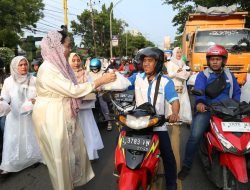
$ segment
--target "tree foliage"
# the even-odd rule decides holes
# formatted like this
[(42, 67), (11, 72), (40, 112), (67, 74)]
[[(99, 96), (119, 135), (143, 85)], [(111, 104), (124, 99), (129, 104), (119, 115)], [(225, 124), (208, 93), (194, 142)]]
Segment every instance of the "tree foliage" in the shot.
[[(188, 18), (188, 14), (194, 12), (197, 6), (199, 5), (207, 7), (222, 6), (229, 6), (233, 4), (237, 4), (238, 10), (246, 11), (250, 12), (250, 1), (248, 0), (237, 0), (239, 1), (231, 0), (184, 0), (164, 0), (162, 1), (166, 4), (172, 5), (173, 9), (177, 11), (179, 11), (178, 12), (173, 19), (174, 26), (178, 26), (178, 34), (181, 34), (183, 31), (186, 20)], [(246, 27), (250, 27), (250, 17), (248, 17), (247, 20)]]
[(9, 48), (5, 47), (0, 47), (0, 56), (4, 63), (5, 67), (5, 68), (9, 68), (11, 61), (14, 57), (15, 56), (14, 51)]
[(42, 11), (44, 7), (44, 5), (41, 0), (1, 0), (0, 3), (0, 46), (13, 47), (15, 47), (18, 43), (23, 33), (22, 29), (32, 27), (36, 27), (35, 23), (40, 19), (43, 15)]
[[(103, 4), (100, 12), (96, 11), (98, 10), (93, 9), (93, 16), (95, 33), (93, 34), (92, 29), (92, 19), (90, 10), (85, 10), (82, 14), (77, 16), (78, 21), (72, 21), (71, 26), (73, 33), (81, 36), (82, 40), (81, 44), (84, 48), (88, 48), (93, 56), (94, 50), (94, 46), (93, 35), (96, 35), (95, 36), (97, 51), (97, 56), (109, 57), (110, 53), (110, 12), (113, 6), (112, 2), (108, 8)], [(118, 19), (114, 18), (114, 16), (112, 13), (112, 34), (118, 36), (119, 40), (119, 47), (113, 47), (113, 52), (114, 56), (120, 56), (125, 55), (125, 51), (124, 47), (126, 42), (124, 34), (125, 27), (129, 25), (125, 21)], [(139, 49), (143, 43), (146, 44), (146, 39), (142, 37), (143, 42), (135, 43), (137, 37), (130, 35), (127, 41), (130, 47), (129, 51), (130, 53), (136, 49)]]

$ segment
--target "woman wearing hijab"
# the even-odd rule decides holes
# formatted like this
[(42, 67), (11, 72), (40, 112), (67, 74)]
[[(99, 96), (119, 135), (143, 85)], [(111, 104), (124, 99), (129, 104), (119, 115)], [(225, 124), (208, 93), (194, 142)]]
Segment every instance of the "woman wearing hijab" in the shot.
[(78, 84), (73, 71), (67, 61), (70, 50), (70, 39), (64, 31), (51, 31), (41, 40), (41, 52), (44, 62), (40, 67), (37, 76), (37, 83), (36, 87), (38, 96), (33, 111), (33, 115), (32, 115), (40, 147), (44, 158), (47, 165), (54, 190), (72, 190), (75, 186), (79, 186), (85, 184), (94, 177), (90, 162), (87, 155), (84, 143), (82, 130), (80, 129), (78, 117), (79, 103), (79, 99), (85, 96), (101, 85), (114, 81), (117, 76), (113, 73), (108, 73), (104, 75), (99, 79), (91, 83), (89, 82)]
[[(93, 100), (87, 99), (89, 100), (83, 100), (81, 101), (79, 109), (80, 109), (78, 114), (81, 127), (83, 131), (84, 135), (84, 139), (87, 150), (88, 156), (90, 160), (98, 159), (99, 158), (97, 149), (98, 150), (102, 149), (104, 147), (99, 130), (94, 117), (92, 110), (95, 106), (95, 99)], [(69, 63), (73, 70), (79, 84), (82, 83), (86, 82), (88, 80), (86, 75), (82, 67), (81, 66), (81, 60), (79, 55), (75, 53), (71, 53), (69, 57)], [(93, 94), (94, 96), (95, 98), (95, 94)]]
[(182, 52), (181, 48), (177, 47), (173, 49), (173, 54), (170, 60), (167, 64), (167, 67), (168, 75), (173, 81), (175, 85), (176, 92), (178, 93), (180, 104), (180, 113), (179, 111), (180, 120), (186, 123), (190, 124), (192, 120), (192, 114), (189, 96), (187, 90), (186, 81), (190, 75), (190, 71), (189, 73), (188, 68), (182, 59)]
[[(10, 68), (11, 70), (11, 76), (7, 78), (4, 82), (3, 88), (1, 92), (1, 96), (5, 102), (10, 103), (11, 110), (7, 116), (5, 124), (4, 137), (3, 149), (2, 162), (0, 168), (3, 172), (2, 173), (4, 174), (8, 172), (17, 172), (22, 170), (38, 162), (42, 161), (40, 150), (38, 144), (33, 127), (31, 112), (32, 110), (32, 102), (34, 105), (36, 94), (35, 82), (35, 77), (28, 74), (29, 63), (25, 57), (21, 56), (16, 56), (11, 62)], [(24, 107), (24, 103), (29, 106)]]

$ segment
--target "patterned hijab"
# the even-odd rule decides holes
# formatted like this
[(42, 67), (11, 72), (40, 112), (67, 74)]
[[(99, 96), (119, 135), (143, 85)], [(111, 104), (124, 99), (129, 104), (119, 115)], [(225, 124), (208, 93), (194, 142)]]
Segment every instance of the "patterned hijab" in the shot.
[(181, 67), (182, 67), (184, 63), (185, 62), (181, 59), (178, 60), (176, 57), (177, 51), (182, 49), (179, 47), (175, 47), (173, 50), (173, 54), (170, 60), (172, 62), (176, 64)]
[(13, 58), (10, 65), (11, 76), (13, 77), (14, 81), (20, 84), (26, 83), (28, 80), (29, 76), (28, 71), (26, 75), (21, 75), (18, 71), (18, 65), (22, 60), (26, 60), (28, 65), (28, 69), (29, 67), (29, 63), (27, 59), (23, 56), (17, 56)]
[[(78, 83), (82, 83), (86, 82), (87, 79), (86, 78), (85, 73), (83, 69), (82, 67), (81, 69), (81, 65), (79, 68), (75, 70), (73, 69), (75, 75), (77, 79)], [(68, 61), (72, 68), (73, 63), (73, 59), (75, 55), (76, 56), (81, 60), (80, 56), (76, 53), (70, 53), (70, 55)]]
[[(62, 35), (57, 31), (51, 31), (42, 39), (41, 44), (41, 53), (44, 60), (49, 62), (57, 67), (57, 68), (63, 75), (63, 76), (71, 81), (76, 85), (77, 81), (73, 71), (67, 61), (67, 60), (64, 55), (64, 47), (62, 43), (61, 44)], [(79, 106), (77, 99), (71, 98), (71, 106), (72, 116), (74, 119), (77, 115), (78, 110)]]

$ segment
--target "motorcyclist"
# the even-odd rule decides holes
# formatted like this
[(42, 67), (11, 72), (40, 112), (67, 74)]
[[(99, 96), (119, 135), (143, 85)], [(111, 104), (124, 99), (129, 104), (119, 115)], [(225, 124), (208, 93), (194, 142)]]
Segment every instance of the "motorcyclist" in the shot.
[(36, 77), (37, 75), (37, 73), (41, 64), (42, 64), (42, 59), (38, 58), (39, 59), (34, 59), (31, 63), (32, 67), (34, 71), (32, 74), (32, 75)]
[[(157, 114), (162, 115), (167, 115), (168, 108), (166, 102), (169, 102), (172, 106), (172, 115), (169, 116), (169, 122), (175, 122), (179, 119), (178, 115), (179, 111), (179, 102), (177, 93), (176, 93), (174, 85), (171, 79), (166, 76), (161, 74), (162, 67), (164, 62), (164, 52), (157, 48), (148, 47), (139, 52), (139, 59), (143, 65), (144, 72), (140, 73), (137, 73), (136, 77), (132, 76), (129, 79), (131, 84), (135, 86), (136, 105), (139, 106), (147, 102), (151, 103), (153, 105), (154, 96), (156, 91), (156, 84), (159, 77), (160, 77), (160, 84), (158, 89), (158, 94), (156, 102), (155, 107)], [(152, 130), (159, 136), (160, 144), (159, 144), (164, 166), (166, 180), (167, 190), (177, 190), (176, 178), (177, 179), (176, 167), (176, 163), (168, 133), (167, 128), (165, 125), (158, 127), (156, 127)]]
[(218, 102), (225, 99), (232, 98), (237, 101), (241, 100), (240, 99), (241, 91), (236, 79), (232, 73), (225, 66), (227, 62), (228, 54), (227, 50), (222, 46), (218, 45), (214, 45), (209, 48), (206, 54), (207, 64), (208, 68), (198, 74), (195, 83), (195, 89), (203, 91), (204, 95), (200, 96), (196, 96), (195, 106), (196, 112), (192, 123), (190, 135), (187, 143), (186, 148), (185, 155), (182, 168), (178, 174), (178, 178), (183, 181), (188, 175), (190, 171), (192, 164), (193, 159), (199, 143), (205, 131), (209, 128), (210, 120), (210, 113), (206, 111), (206, 106)]
[[(103, 75), (104, 71), (101, 70), (102, 64), (100, 60), (96, 58), (92, 58), (90, 62), (90, 70), (89, 75), (93, 81), (99, 78)], [(107, 130), (110, 131), (112, 130), (112, 125), (111, 121), (109, 108), (107, 102), (106, 103), (103, 99), (103, 93), (98, 93), (98, 99), (101, 109), (103, 115), (106, 121), (108, 122), (107, 126)]]
[[(140, 49), (137, 53), (133, 60), (133, 62), (135, 69), (131, 74), (129, 78), (129, 80), (134, 82), (136, 78), (136, 76), (139, 72), (140, 73), (144, 72), (143, 68), (143, 64), (141, 60), (140, 59), (140, 51), (141, 53), (143, 49)], [(130, 86), (128, 90), (134, 90), (134, 85), (133, 85), (131, 86)]]

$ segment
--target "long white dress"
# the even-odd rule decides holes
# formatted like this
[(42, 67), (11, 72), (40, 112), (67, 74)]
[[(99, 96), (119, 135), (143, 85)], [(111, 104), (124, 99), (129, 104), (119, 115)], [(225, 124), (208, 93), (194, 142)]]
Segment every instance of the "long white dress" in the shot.
[(33, 119), (36, 133), (39, 140), (39, 144), (49, 171), (50, 176), (54, 190), (72, 190), (75, 186), (79, 186), (85, 184), (94, 177), (94, 174), (91, 165), (89, 161), (84, 143), (83, 133), (80, 127), (78, 118), (72, 118), (70, 101), (71, 97), (76, 98), (84, 97), (92, 91), (94, 87), (91, 83), (87, 83), (75, 85), (69, 80), (64, 77), (57, 67), (47, 61), (46, 61), (40, 66), (37, 77), (37, 92), (38, 96), (33, 110), (32, 119)]
[[(84, 140), (86, 147), (89, 159), (90, 160), (98, 159), (99, 158), (98, 154), (98, 150), (103, 149), (104, 147), (102, 139), (97, 125), (91, 108), (95, 108), (95, 100), (82, 100), (80, 105), (80, 109), (78, 114), (79, 118), (80, 125), (83, 131), (84, 136)], [(84, 82), (88, 80), (88, 74), (82, 70), (75, 72), (76, 76), (79, 84)], [(94, 80), (90, 80), (91, 83)]]
[(93, 114), (92, 109), (80, 109), (79, 113), (79, 119), (81, 127), (83, 131), (84, 136), (84, 140), (87, 150), (88, 156), (90, 160), (98, 159), (99, 158), (98, 154), (98, 150), (103, 149), (104, 147), (100, 133), (94, 117)]
[[(30, 82), (28, 88), (27, 88), (27, 84), (19, 84), (15, 82), (11, 76), (4, 81), (3, 88), (1, 92), (1, 96), (3, 97), (6, 102), (10, 103), (11, 110), (7, 116), (6, 119), (4, 134), (3, 150), (2, 161), (0, 169), (9, 172), (17, 172), (26, 168), (38, 162), (42, 162), (42, 158), (40, 150), (35, 134), (32, 121), (31, 112), (27, 115), (20, 115), (20, 109), (26, 98), (36, 98), (35, 80), (35, 76), (30, 78)], [(27, 97), (25, 97), (25, 90), (27, 89)]]
[[(175, 88), (182, 88), (182, 91), (178, 93), (180, 103), (180, 107), (179, 116), (182, 122), (191, 123), (192, 119), (192, 114), (190, 101), (186, 84), (186, 80), (187, 80), (190, 74), (190, 73), (185, 71), (185, 66), (186, 66), (183, 62), (179, 62), (178, 64), (171, 61), (167, 63), (167, 67), (168, 75), (173, 81), (175, 85)], [(181, 68), (184, 70), (178, 73), (177, 70)], [(169, 111), (171, 112), (171, 108)]]

